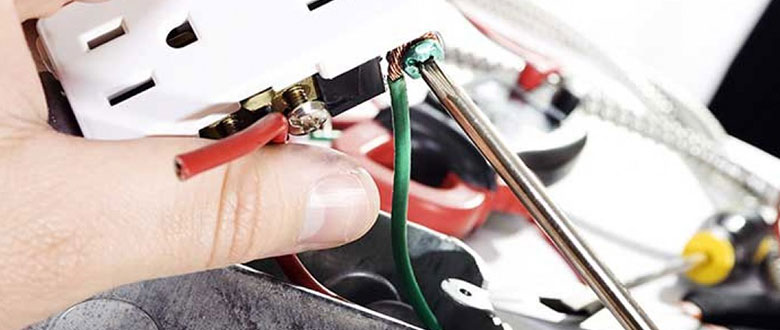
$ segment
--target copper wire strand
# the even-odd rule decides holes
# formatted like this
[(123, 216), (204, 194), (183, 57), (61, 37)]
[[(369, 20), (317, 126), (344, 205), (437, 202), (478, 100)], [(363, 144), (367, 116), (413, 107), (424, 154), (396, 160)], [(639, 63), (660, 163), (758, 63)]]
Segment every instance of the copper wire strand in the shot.
[(388, 78), (392, 81), (399, 79), (403, 76), (403, 58), (411, 47), (424, 40), (434, 40), (441, 43), (441, 37), (436, 32), (427, 32), (420, 37), (404, 44), (388, 52), (386, 56), (388, 63)]

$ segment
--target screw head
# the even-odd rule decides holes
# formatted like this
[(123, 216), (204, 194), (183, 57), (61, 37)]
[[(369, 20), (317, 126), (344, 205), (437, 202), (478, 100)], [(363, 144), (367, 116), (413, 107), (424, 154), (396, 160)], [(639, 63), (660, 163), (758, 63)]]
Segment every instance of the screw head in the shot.
[(293, 135), (304, 135), (321, 128), (331, 118), (330, 114), (327, 110), (324, 103), (319, 101), (310, 101), (299, 104), (288, 113), (289, 133)]

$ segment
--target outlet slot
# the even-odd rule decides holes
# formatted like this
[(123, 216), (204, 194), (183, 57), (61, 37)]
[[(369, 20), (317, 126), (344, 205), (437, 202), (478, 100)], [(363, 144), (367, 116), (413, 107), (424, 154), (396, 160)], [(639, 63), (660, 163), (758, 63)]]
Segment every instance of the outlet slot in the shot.
[(141, 83), (135, 85), (109, 96), (108, 101), (111, 106), (114, 106), (131, 98), (135, 96), (156, 86), (154, 80), (150, 76), (150, 78)]
[(323, 6), (328, 3), (329, 3), (334, 0), (313, 0), (315, 1), (310, 1), (307, 5), (310, 11), (313, 11)]
[(197, 41), (198, 39), (197, 35), (190, 24), (189, 20), (185, 21), (185, 22), (171, 30), (168, 34), (166, 38), (166, 43), (171, 47), (176, 49), (185, 47)]
[(125, 24), (123, 19), (118, 19), (115, 23), (111, 24), (111, 23), (105, 25), (98, 29), (98, 35), (92, 38), (86, 42), (89, 50), (91, 50), (103, 45), (121, 36), (126, 34)]

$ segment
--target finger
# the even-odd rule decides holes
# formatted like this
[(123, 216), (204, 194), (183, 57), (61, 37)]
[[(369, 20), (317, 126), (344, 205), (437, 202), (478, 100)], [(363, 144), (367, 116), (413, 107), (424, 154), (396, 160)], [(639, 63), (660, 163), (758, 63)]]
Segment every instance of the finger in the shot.
[[(54, 13), (63, 6), (73, 1), (71, 0), (15, 0), (17, 11), (22, 21), (28, 19), (48, 16)], [(103, 1), (105, 0), (82, 0), (79, 2), (96, 2)]]
[(43, 93), (31, 55), (26, 43), (19, 18), (12, 0), (0, 0), (0, 46), (3, 50), (3, 58), (0, 62), (0, 102), (0, 113), (4, 118), (0, 125), (0, 134), (5, 136), (30, 127), (44, 128), (46, 121), (46, 107), (45, 100), (41, 97)]
[[(42, 91), (35, 64), (27, 43), (22, 29), (21, 22), (29, 18), (45, 16), (51, 14), (70, 1), (62, 0), (0, 0), (0, 49), (3, 49), (3, 59), (0, 63), (0, 70), (3, 74), (0, 78), (0, 100), (4, 106), (0, 106), (0, 115), (4, 115), (4, 120), (0, 124), (0, 136), (27, 134), (32, 129), (45, 129), (47, 114), (45, 104), (45, 100), (41, 97)], [(89, 2), (98, 2), (94, 0)]]
[(121, 142), (97, 142), (64, 137), (52, 134), (32, 139), (0, 158), (0, 165), (10, 159), (13, 163), (0, 173), (0, 194), (10, 197), (0, 204), (5, 219), (0, 227), (0, 306), (0, 325), (3, 315), (22, 315), (29, 322), (55, 311), (98, 292), (124, 283), (218, 267), (259, 258), (340, 245), (360, 237), (370, 228), (378, 212), (378, 193), (372, 179), (352, 161), (335, 151), (302, 145), (269, 146), (252, 155), (182, 183), (174, 175), (172, 160), (176, 154), (201, 146), (203, 141), (184, 139), (149, 139)]

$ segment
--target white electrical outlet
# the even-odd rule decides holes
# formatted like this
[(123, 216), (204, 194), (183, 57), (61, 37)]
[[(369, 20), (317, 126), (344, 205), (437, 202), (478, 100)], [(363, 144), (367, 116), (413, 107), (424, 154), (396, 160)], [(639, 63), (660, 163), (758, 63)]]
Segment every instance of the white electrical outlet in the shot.
[(52, 69), (61, 82), (85, 137), (96, 139), (123, 139), (154, 135), (196, 135), (198, 130), (237, 108), (237, 102), (268, 88), (281, 89), (316, 73), (326, 78), (332, 78), (423, 34), (435, 30), (435, 12), (443, 3), (439, 0), (242, 0), (221, 1), (208, 0), (113, 0), (99, 3), (72, 3), (53, 16), (39, 21), (38, 30)]

